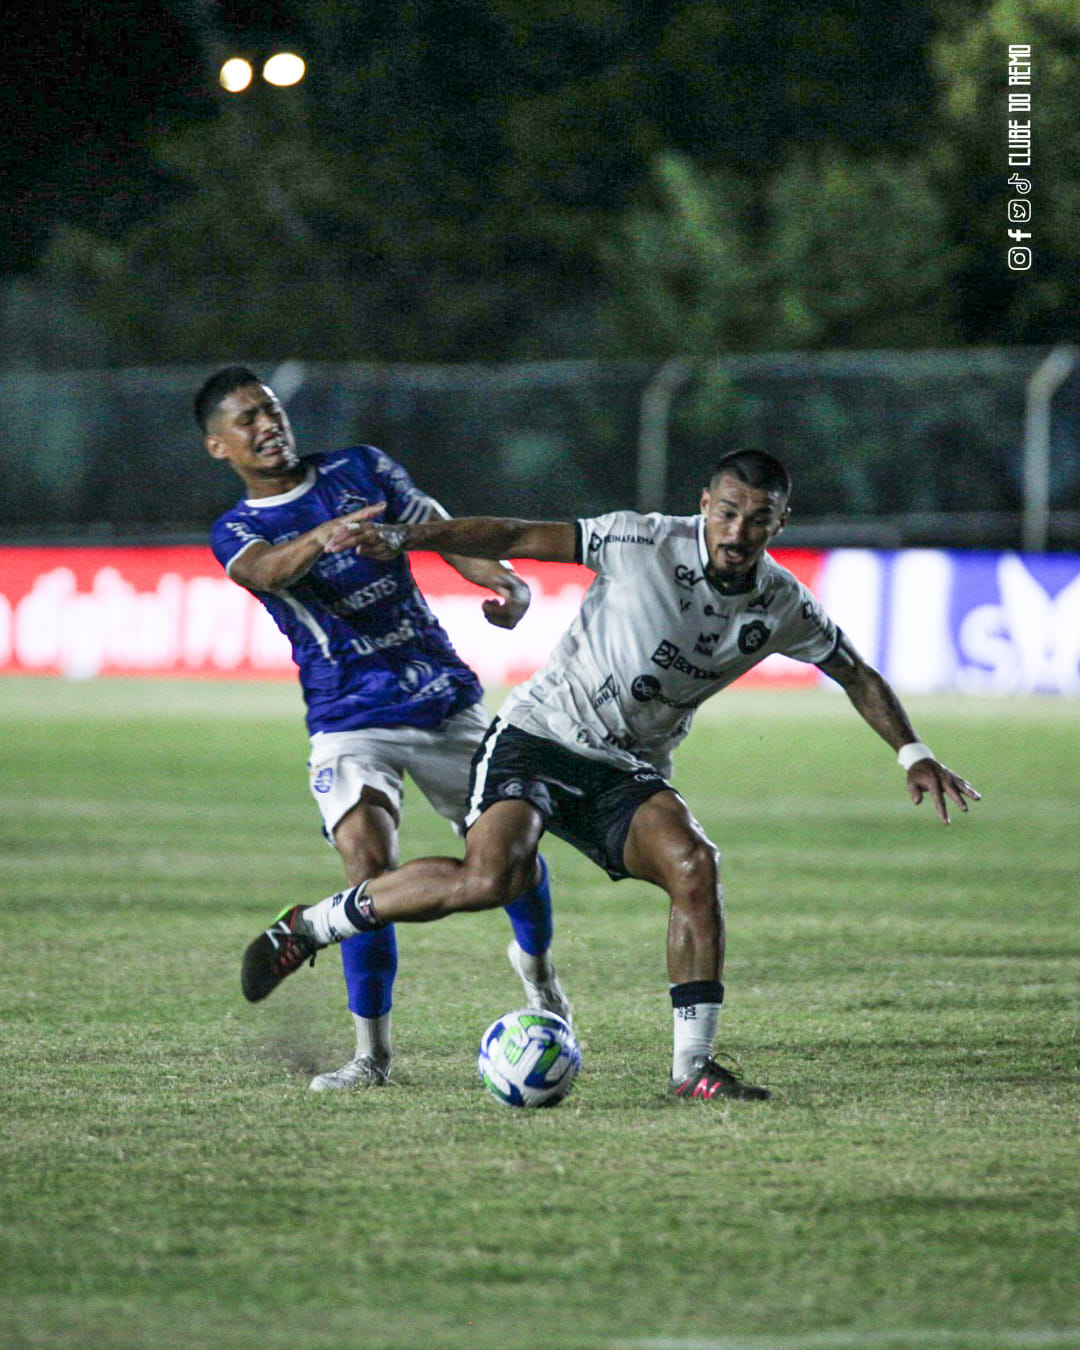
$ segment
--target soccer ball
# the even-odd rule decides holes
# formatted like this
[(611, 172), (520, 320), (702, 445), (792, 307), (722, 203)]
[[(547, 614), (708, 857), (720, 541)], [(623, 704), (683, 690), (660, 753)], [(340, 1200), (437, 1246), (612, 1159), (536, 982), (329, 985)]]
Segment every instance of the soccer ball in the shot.
[(505, 1014), (490, 1025), (481, 1038), (477, 1068), (485, 1085), (498, 1102), (514, 1107), (547, 1107), (557, 1105), (569, 1092), (580, 1067), (580, 1047), (569, 1024), (561, 1016), (545, 1011), (525, 1009)]

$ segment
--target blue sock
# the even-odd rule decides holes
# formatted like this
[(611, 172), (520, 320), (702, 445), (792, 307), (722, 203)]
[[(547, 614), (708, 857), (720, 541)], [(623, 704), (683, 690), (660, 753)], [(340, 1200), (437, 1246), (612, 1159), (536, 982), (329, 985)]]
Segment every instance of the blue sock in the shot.
[(340, 944), (350, 1012), (365, 1018), (377, 1018), (390, 1011), (392, 1004), (392, 990), (398, 962), (396, 938), (393, 924), (375, 930), (360, 933), (346, 939)]
[(523, 951), (531, 955), (536, 955), (547, 951), (551, 944), (553, 933), (553, 915), (548, 870), (545, 860), (538, 855), (541, 868), (540, 882), (533, 888), (523, 892), (505, 908), (510, 919), (516, 940)]

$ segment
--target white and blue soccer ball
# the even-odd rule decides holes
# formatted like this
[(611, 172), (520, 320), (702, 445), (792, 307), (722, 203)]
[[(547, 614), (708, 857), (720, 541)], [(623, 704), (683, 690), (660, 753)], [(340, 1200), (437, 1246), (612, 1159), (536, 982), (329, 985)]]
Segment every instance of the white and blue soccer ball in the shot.
[(580, 1069), (581, 1051), (573, 1031), (563, 1018), (553, 1013), (529, 1009), (522, 1009), (505, 1014), (490, 1025), (482, 1037), (478, 1059), (478, 1071), (490, 1093), (503, 1104), (515, 1107), (551, 1107), (561, 1101), (569, 1091)]

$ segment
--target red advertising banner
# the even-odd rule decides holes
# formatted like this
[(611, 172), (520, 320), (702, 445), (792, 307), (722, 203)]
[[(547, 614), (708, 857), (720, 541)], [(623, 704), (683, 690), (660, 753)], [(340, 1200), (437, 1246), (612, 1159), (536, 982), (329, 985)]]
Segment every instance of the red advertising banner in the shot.
[[(257, 599), (228, 579), (206, 547), (146, 548), (0, 548), (0, 673), (60, 674), (76, 678), (123, 675), (246, 679), (293, 678), (294, 669), (287, 643)], [(593, 573), (575, 565), (520, 561), (514, 566), (532, 588), (533, 600), (526, 618), (510, 633), (486, 623), (480, 608), (486, 592), (466, 582), (435, 554), (415, 554), (411, 560), (414, 577), (460, 653), (488, 687), (521, 682), (542, 665), (577, 611)], [(772, 686), (808, 685), (820, 678), (814, 667), (772, 656), (743, 681)], [(774, 556), (816, 591), (825, 555), (811, 550), (778, 550)]]

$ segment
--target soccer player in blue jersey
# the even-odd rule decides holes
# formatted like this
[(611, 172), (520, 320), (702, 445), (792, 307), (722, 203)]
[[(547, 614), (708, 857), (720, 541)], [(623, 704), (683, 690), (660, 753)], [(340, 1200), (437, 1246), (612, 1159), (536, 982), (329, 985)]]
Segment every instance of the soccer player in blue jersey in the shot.
[[(231, 579), (254, 593), (290, 641), (305, 700), (311, 743), (308, 775), (326, 835), (340, 853), (350, 888), (397, 866), (403, 778), (408, 772), (434, 808), (460, 828), (464, 819), (471, 761), (490, 723), (481, 706), (482, 689), (423, 600), (405, 559), (375, 562), (351, 551), (328, 553), (325, 546), (344, 527), (371, 517), (408, 524), (447, 517), (443, 508), (414, 485), (405, 469), (380, 450), (365, 445), (299, 458), (288, 415), (274, 392), (246, 367), (228, 366), (209, 378), (195, 397), (195, 413), (209, 455), (230, 465), (244, 483), (246, 496), (212, 525), (211, 548)], [(318, 1091), (384, 1084), (390, 1070), (392, 989), (397, 967), (396, 936), (390, 925), (342, 943), (346, 989), (356, 1031), (356, 1055), (340, 1069), (316, 1075), (310, 1086)], [(507, 953), (524, 986), (529, 1005), (570, 1016), (571, 1009), (551, 964), (552, 913), (546, 866), (540, 858), (525, 890), (506, 907), (515, 934)], [(528, 609), (529, 591), (503, 562), (443, 556), (463, 577), (496, 593), (482, 605), (489, 622), (511, 629)], [(269, 991), (248, 984), (243, 992), (253, 1002)]]

